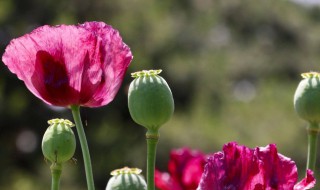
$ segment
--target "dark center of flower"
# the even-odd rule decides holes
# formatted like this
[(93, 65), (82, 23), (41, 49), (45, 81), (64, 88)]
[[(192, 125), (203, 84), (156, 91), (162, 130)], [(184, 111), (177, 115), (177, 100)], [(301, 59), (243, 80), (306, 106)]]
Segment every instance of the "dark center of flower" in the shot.
[(55, 88), (59, 88), (64, 85), (69, 81), (66, 70), (65, 65), (59, 61), (54, 60), (53, 57), (46, 52), (39, 52), (39, 57), (42, 67), (42, 69), (44, 73), (44, 81), (46, 85), (49, 85)]
[(35, 68), (35, 72), (32, 76), (32, 81), (35, 87), (43, 98), (47, 101), (55, 105), (60, 106), (67, 106), (74, 93), (69, 85), (69, 77), (67, 71), (66, 66), (62, 57), (57, 60), (51, 55), (45, 51), (38, 51), (36, 58)]

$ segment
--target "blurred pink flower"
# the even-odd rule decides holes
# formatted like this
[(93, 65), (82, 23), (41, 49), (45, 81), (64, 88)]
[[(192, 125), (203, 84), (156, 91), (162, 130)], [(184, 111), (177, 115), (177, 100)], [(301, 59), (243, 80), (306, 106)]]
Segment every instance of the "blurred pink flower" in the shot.
[(209, 157), (207, 162), (199, 185), (198, 190), (304, 190), (312, 188), (314, 186), (315, 182), (312, 171), (308, 170), (307, 175), (302, 181), (296, 184), (298, 177), (297, 168), (294, 161), (278, 153), (275, 145), (271, 144), (265, 147), (258, 147), (254, 149), (247, 148), (247, 147), (238, 145), (234, 142), (226, 144), (223, 148), (223, 152), (216, 153)]
[(157, 188), (161, 190), (195, 190), (197, 187), (204, 169), (205, 161), (205, 155), (199, 151), (193, 150), (186, 148), (171, 151), (170, 158), (168, 165), (168, 172), (170, 173), (162, 172), (156, 170), (155, 175), (155, 183)]
[(12, 40), (6, 49), (2, 59), (11, 72), (15, 73), (19, 79), (23, 80), (28, 89), (36, 96), (48, 104), (58, 106), (63, 106), (78, 105), (90, 107), (97, 107), (105, 105), (112, 101), (119, 89), (124, 77), (126, 70), (132, 59), (132, 55), (128, 46), (124, 44), (117, 30), (102, 22), (88, 22), (78, 25), (43, 26), (36, 29), (32, 32), (16, 39)]

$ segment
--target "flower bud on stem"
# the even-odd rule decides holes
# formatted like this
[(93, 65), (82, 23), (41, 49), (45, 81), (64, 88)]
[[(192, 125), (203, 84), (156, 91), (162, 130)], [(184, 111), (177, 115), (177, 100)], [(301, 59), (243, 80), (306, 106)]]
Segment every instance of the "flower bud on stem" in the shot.
[(155, 190), (154, 175), (155, 170), (156, 150), (159, 137), (159, 128), (171, 118), (173, 114), (174, 110), (174, 102), (173, 98), (172, 93), (166, 81), (160, 76), (157, 74), (161, 73), (161, 70), (145, 70), (137, 72), (131, 74), (135, 79), (131, 83), (129, 87), (128, 96), (128, 105), (130, 114), (133, 120), (140, 125), (144, 126), (147, 130), (146, 136), (147, 144), (147, 190)]
[(307, 165), (307, 169), (315, 170), (316, 158), (317, 140), (320, 129), (319, 130), (320, 116), (320, 73), (316, 72), (310, 72), (301, 74), (302, 78), (303, 78), (300, 82), (295, 92), (294, 97), (294, 104), (295, 110), (299, 117), (303, 119), (309, 123), (307, 130), (308, 134), (308, 152)]
[(51, 168), (50, 166), (52, 177), (52, 181), (51, 190), (59, 190), (61, 171), (62, 173), (62, 163), (66, 162), (72, 158), (74, 154), (76, 146), (76, 142), (75, 139), (74, 134), (71, 128), (74, 126), (73, 123), (68, 120), (62, 119), (53, 119), (48, 121), (48, 124), (50, 124), (45, 133), (42, 140), (42, 150), (44, 157), (52, 163)]

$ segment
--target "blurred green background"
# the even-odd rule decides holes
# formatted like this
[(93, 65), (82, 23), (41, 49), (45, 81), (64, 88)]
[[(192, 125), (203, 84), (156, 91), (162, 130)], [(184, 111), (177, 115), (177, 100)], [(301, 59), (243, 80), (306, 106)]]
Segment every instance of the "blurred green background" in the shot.
[[(132, 79), (129, 73), (144, 69), (163, 69), (162, 76), (168, 81), (173, 93), (176, 107), (174, 117), (160, 130), (161, 135), (158, 147), (157, 166), (160, 170), (166, 171), (170, 150), (186, 146), (195, 149), (199, 149), (206, 153), (212, 153), (220, 150), (224, 143), (235, 141), (250, 147), (265, 146), (270, 143), (276, 143), (279, 152), (295, 160), (298, 166), (300, 179), (304, 176), (307, 148), (306, 123), (297, 117), (293, 108), (293, 95), (301, 78), (299, 73), (320, 70), (320, 7), (277, 0), (262, 1), (252, 0), (119, 0), (115, 1), (99, 0), (88, 1), (84, 0), (0, 0), (0, 50), (1, 56), (10, 40), (23, 35), (42, 25), (73, 24), (96, 20), (105, 22), (119, 30), (126, 44), (130, 46), (134, 56), (123, 84), (114, 101), (105, 107), (94, 109), (85, 108), (81, 110), (92, 158), (96, 189), (104, 189), (112, 170), (123, 166), (138, 167), (145, 171), (146, 154), (145, 129), (137, 125), (131, 120), (127, 107), (127, 88)], [(51, 182), (49, 164), (44, 161), (41, 151), (41, 138), (47, 127), (47, 120), (59, 117), (72, 119), (70, 111), (65, 109), (49, 107), (32, 95), (21, 82), (1, 63), (0, 76), (0, 190), (39, 190), (48, 189)], [(65, 165), (61, 187), (70, 190), (85, 190), (86, 186), (81, 152), (79, 145), (76, 154), (77, 164), (71, 162)], [(316, 174), (319, 180), (320, 159), (318, 159)]]

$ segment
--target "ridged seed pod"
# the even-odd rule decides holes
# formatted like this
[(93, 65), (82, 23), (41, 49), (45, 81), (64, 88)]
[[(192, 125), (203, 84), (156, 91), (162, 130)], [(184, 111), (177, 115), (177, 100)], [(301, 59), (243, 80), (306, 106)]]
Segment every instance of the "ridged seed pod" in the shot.
[(158, 129), (162, 125), (168, 121), (172, 117), (174, 110), (174, 102), (173, 98), (172, 93), (166, 81), (162, 77), (158, 75), (162, 70), (154, 70), (144, 71), (146, 70), (138, 72), (132, 73), (132, 75), (135, 79), (131, 83), (129, 87), (128, 98), (128, 105), (131, 116), (135, 122), (149, 129)]
[(305, 120), (311, 123), (320, 123), (320, 73), (315, 72), (311, 72), (309, 73), (303, 73), (302, 75), (303, 79), (300, 82), (295, 92), (294, 97), (294, 106), (295, 110), (300, 117)]
[(106, 187), (106, 190), (146, 190), (147, 188), (146, 182), (145, 182), (144, 178), (140, 175), (141, 171), (141, 170), (137, 168), (133, 168), (123, 167), (125, 168), (115, 170), (111, 172), (112, 177), (110, 178)]
[(65, 162), (69, 160), (73, 157), (75, 150), (76, 146), (76, 142), (74, 134), (71, 128), (74, 124), (71, 121), (63, 119), (53, 119), (48, 121), (49, 126), (46, 131), (43, 137), (42, 144), (42, 151), (46, 159), (50, 160), (53, 163), (60, 163), (58, 164)]

